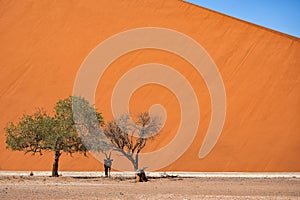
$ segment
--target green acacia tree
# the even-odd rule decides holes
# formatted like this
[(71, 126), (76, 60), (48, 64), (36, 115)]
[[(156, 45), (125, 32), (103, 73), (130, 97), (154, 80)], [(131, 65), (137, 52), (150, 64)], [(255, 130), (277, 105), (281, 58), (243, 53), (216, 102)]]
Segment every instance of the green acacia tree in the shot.
[(25, 151), (25, 155), (30, 152), (35, 153), (39, 152), (42, 156), (42, 150), (45, 149), (45, 144), (44, 140), (48, 135), (53, 133), (53, 129), (54, 123), (53, 119), (43, 110), (39, 109), (34, 114), (28, 115), (30, 114), (25, 114), (21, 117), (19, 122), (16, 125), (10, 121), (5, 128), (6, 134), (6, 140), (7, 148), (17, 151)]
[[(86, 156), (87, 149), (83, 143), (81, 138), (77, 132), (78, 126), (74, 120), (73, 111), (74, 106), (73, 105), (75, 102), (78, 115), (76, 116), (82, 116), (84, 115), (88, 122), (84, 125), (87, 127), (99, 127), (103, 120), (101, 114), (95, 111), (92, 105), (90, 105), (88, 101), (81, 97), (70, 97), (58, 101), (55, 106), (55, 113), (53, 118), (44, 111), (40, 109), (31, 115), (24, 115), (17, 124), (11, 122), (5, 127), (7, 148), (18, 151), (25, 151), (25, 154), (31, 152), (34, 154), (39, 152), (41, 156), (43, 151), (54, 151), (54, 161), (52, 169), (52, 176), (57, 177), (58, 175), (58, 165), (60, 156), (64, 152), (70, 155), (76, 152), (82, 153)], [(92, 114), (96, 114), (96, 120), (88, 120)]]

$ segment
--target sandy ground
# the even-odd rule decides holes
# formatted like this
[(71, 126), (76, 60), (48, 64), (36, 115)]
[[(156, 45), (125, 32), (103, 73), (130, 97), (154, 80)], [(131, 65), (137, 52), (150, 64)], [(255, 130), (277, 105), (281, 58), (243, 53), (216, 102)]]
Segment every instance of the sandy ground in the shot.
[(300, 178), (151, 178), (148, 182), (136, 183), (134, 179), (116, 178), (107, 179), (103, 178), (65, 177), (54, 178), (48, 177), (29, 177), (11, 176), (3, 177), (0, 177), (0, 199), (300, 199)]

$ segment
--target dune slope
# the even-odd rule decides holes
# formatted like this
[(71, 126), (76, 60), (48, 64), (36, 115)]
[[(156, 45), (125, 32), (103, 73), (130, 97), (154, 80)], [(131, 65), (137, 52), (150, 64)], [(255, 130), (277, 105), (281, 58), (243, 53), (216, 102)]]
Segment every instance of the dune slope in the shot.
[[(16, 121), (24, 113), (31, 113), (38, 107), (42, 107), (51, 112), (56, 100), (72, 95), (76, 75), (83, 61), (96, 46), (111, 36), (130, 29), (145, 27), (160, 27), (175, 30), (188, 36), (200, 44), (207, 52), (217, 66), (224, 83), (226, 94), (226, 117), (221, 136), (212, 151), (204, 159), (199, 159), (198, 154), (209, 124), (211, 115), (211, 102), (208, 90), (203, 79), (186, 59), (166, 51), (155, 49), (140, 49), (121, 56), (114, 61), (107, 69), (99, 82), (96, 93), (96, 108), (103, 113), (106, 120), (112, 119), (111, 98), (113, 88), (122, 75), (136, 66), (148, 63), (160, 63), (174, 68), (188, 80), (193, 87), (201, 110), (199, 128), (196, 136), (187, 150), (179, 159), (159, 170), (179, 171), (300, 171), (300, 43), (299, 39), (223, 15), (191, 4), (176, 0), (138, 1), (123, 1), (95, 0), (71, 2), (67, 1), (17, 1), (1, 0), (0, 6), (0, 170), (50, 170), (53, 156), (50, 152), (42, 156), (25, 155), (21, 152), (13, 152), (6, 149), (4, 128), (7, 122)], [(130, 111), (139, 112), (150, 108), (152, 104), (163, 104), (169, 117), (159, 136), (146, 147), (145, 152), (159, 149), (169, 143), (176, 134), (181, 118), (180, 105), (174, 94), (167, 88), (157, 85), (148, 84), (135, 91), (130, 100)], [(60, 170), (102, 170), (102, 164), (92, 156), (84, 157), (80, 155), (63, 155), (60, 165)]]

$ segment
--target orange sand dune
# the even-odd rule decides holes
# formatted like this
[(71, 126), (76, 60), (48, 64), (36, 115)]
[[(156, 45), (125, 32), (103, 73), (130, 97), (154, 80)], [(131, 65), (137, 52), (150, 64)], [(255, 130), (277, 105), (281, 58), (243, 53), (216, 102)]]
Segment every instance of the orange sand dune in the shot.
[[(24, 113), (31, 113), (38, 107), (43, 107), (50, 112), (57, 100), (72, 95), (73, 87), (76, 75), (83, 61), (97, 45), (113, 35), (131, 29), (143, 27), (160, 27), (175, 30), (189, 36), (200, 44), (206, 50), (218, 67), (225, 86), (227, 101), (227, 110), (225, 123), (221, 136), (212, 151), (204, 159), (199, 159), (198, 154), (210, 121), (211, 110), (209, 93), (202, 78), (185, 59), (166, 51), (151, 49), (137, 50), (122, 56), (114, 61), (105, 72), (98, 85), (96, 96), (96, 105), (107, 120), (113, 118), (110, 106), (113, 86), (125, 72), (138, 65), (149, 63), (160, 63), (173, 67), (188, 80), (193, 87), (199, 102), (201, 120), (197, 134), (191, 146), (177, 161), (159, 170), (193, 171), (300, 171), (300, 43), (299, 39), (239, 20), (177, 0), (135, 1), (130, 0), (122, 1), (97, 0), (81, 1), (21, 1), (1, 0), (0, 5), (0, 161), (0, 170), (51, 170), (52, 153), (41, 156), (25, 155), (21, 152), (12, 152), (5, 149), (5, 135), (4, 128), (7, 122), (16, 121)], [(135, 112), (142, 111), (157, 103), (164, 105), (168, 116), (165, 126), (156, 140), (150, 142), (145, 151), (149, 152), (161, 148), (171, 141), (176, 133), (181, 115), (178, 101), (171, 91), (159, 85), (146, 85), (136, 90), (130, 101), (130, 111)], [(90, 155), (86, 158), (81, 155), (65, 156), (60, 161), (60, 170), (102, 170), (102, 164)]]

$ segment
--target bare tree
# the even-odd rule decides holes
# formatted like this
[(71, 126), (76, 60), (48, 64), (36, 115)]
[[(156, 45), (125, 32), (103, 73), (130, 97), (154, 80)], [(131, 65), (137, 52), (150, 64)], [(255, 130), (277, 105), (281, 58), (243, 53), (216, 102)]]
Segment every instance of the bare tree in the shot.
[(154, 138), (157, 134), (161, 127), (160, 119), (156, 116), (150, 116), (148, 112), (144, 112), (137, 115), (135, 121), (132, 121), (129, 114), (123, 114), (118, 118), (112, 121), (109, 121), (104, 127), (104, 133), (109, 140), (110, 140), (113, 145), (113, 150), (120, 152), (124, 156), (131, 162), (133, 166), (135, 171), (139, 169), (139, 155), (141, 151), (146, 145), (148, 140)]

